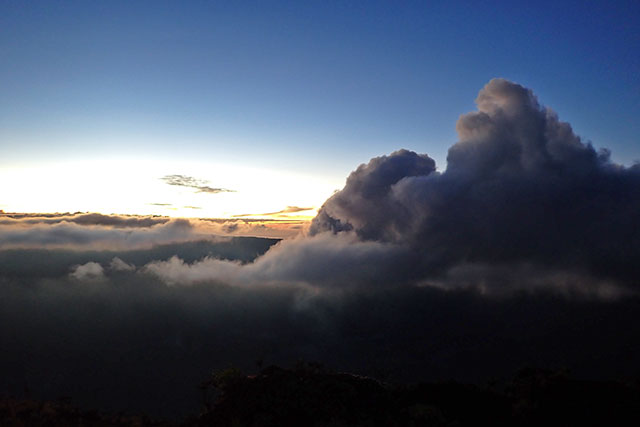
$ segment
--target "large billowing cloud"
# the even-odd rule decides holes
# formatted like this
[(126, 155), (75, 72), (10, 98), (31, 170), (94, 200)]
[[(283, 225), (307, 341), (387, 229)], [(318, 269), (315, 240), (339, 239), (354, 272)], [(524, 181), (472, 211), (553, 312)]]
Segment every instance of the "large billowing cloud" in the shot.
[[(612, 162), (606, 149), (598, 151), (574, 134), (569, 124), (560, 121), (552, 110), (542, 107), (529, 89), (503, 79), (494, 79), (484, 87), (476, 100), (478, 111), (461, 116), (456, 126), (460, 140), (449, 149), (447, 169), (437, 173), (435, 162), (427, 156), (404, 150), (376, 158), (356, 169), (348, 178), (344, 187), (325, 202), (310, 227), (310, 237), (280, 244), (250, 266), (238, 268), (219, 264), (213, 260), (183, 267), (182, 279), (226, 276), (233, 270), (236, 278), (258, 277), (262, 280), (293, 280), (320, 286), (374, 286), (380, 282), (432, 284), (446, 287), (475, 286), (490, 290), (526, 289), (530, 285), (537, 288), (543, 284), (563, 290), (608, 289), (603, 293), (611, 295), (614, 288), (632, 288), (640, 274), (640, 181), (640, 165), (625, 167)], [(152, 271), (172, 281), (180, 267), (173, 265), (154, 265)], [(323, 274), (311, 274), (320, 265)], [(334, 237), (318, 238), (326, 233)], [(495, 280), (501, 276), (511, 280)]]
[(411, 225), (406, 223), (407, 209), (391, 197), (392, 187), (400, 181), (414, 177), (427, 177), (436, 171), (435, 161), (425, 155), (420, 155), (403, 149), (388, 155), (372, 159), (368, 164), (359, 166), (348, 178), (344, 189), (336, 193), (323, 205), (313, 223), (310, 231), (312, 235), (324, 231), (340, 232), (345, 231), (354, 231), (365, 240), (390, 241), (405, 241), (399, 236), (400, 228)]
[(442, 174), (436, 173), (431, 160), (407, 151), (399, 151), (387, 157), (377, 158), (353, 171), (344, 189), (327, 200), (313, 224), (312, 233), (353, 229), (362, 239), (406, 243), (418, 249), (438, 253), (432, 257), (452, 262), (463, 260), (484, 261), (519, 259), (538, 259), (548, 262), (560, 259), (564, 262), (577, 258), (586, 261), (613, 249), (615, 258), (637, 257), (640, 247), (635, 224), (640, 214), (640, 164), (628, 168), (612, 163), (606, 150), (598, 152), (573, 133), (569, 124), (560, 122), (553, 111), (541, 107), (530, 90), (501, 78), (488, 83), (477, 98), (478, 111), (462, 116), (456, 125), (460, 140), (449, 149), (447, 170)]
[(422, 253), (424, 274), (431, 276), (461, 264), (485, 264), (532, 263), (547, 267), (579, 271), (630, 281), (640, 273), (640, 229), (636, 226), (640, 218), (640, 164), (627, 168), (612, 162), (606, 150), (597, 151), (574, 134), (569, 124), (559, 121), (557, 115), (549, 109), (541, 107), (531, 91), (501, 78), (488, 83), (477, 98), (478, 111), (464, 115), (458, 120), (457, 129), (460, 140), (449, 149), (447, 169), (441, 174), (426, 165), (428, 160), (411, 152), (401, 151), (376, 159), (358, 169), (350, 176), (344, 189), (328, 199), (311, 226), (312, 233), (352, 229), (364, 240), (400, 243)]

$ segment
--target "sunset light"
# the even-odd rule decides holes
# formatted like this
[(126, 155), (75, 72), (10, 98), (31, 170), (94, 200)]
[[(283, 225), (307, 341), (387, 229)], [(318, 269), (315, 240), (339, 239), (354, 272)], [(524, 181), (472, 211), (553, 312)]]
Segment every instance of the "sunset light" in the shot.
[(640, 1), (431, 1), (0, 0), (0, 426), (257, 427), (386, 426), (640, 426)]
[[(154, 215), (195, 218), (228, 218), (241, 217), (309, 220), (328, 196), (343, 184), (340, 180), (283, 171), (211, 162), (178, 162), (125, 159), (91, 160), (68, 162), (64, 161), (0, 168), (0, 178), (1, 182), (21, 184), (4, 187), (1, 209), (7, 212), (96, 212), (105, 214)], [(161, 178), (177, 172), (231, 191), (209, 194), (187, 186), (169, 185)], [(287, 210), (290, 206), (307, 207), (296, 211)]]

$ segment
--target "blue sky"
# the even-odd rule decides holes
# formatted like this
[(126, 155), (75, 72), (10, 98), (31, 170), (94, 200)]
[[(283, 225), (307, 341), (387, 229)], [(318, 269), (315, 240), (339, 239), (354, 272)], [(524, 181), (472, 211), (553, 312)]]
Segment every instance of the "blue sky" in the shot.
[[(475, 109), (473, 101), (479, 90), (493, 77), (504, 77), (534, 89), (542, 103), (552, 108), (584, 138), (612, 150), (614, 160), (629, 164), (640, 157), (640, 2), (594, 2), (171, 2), (80, 1), (46, 2), (1, 1), (0, 14), (0, 168), (54, 166), (59, 162), (100, 160), (152, 162), (194, 162), (264, 168), (324, 179), (332, 189), (358, 164), (403, 147), (431, 155), (444, 170), (447, 148), (456, 140), (455, 123), (459, 115)], [(189, 173), (188, 167), (166, 173)]]

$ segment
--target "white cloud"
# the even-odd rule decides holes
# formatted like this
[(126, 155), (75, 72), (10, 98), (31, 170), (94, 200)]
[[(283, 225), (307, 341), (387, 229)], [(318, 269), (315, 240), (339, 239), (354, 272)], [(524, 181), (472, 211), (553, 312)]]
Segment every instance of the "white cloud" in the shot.
[(73, 267), (70, 276), (78, 280), (85, 281), (90, 281), (99, 280), (104, 278), (104, 271), (103, 267), (99, 264), (95, 262), (87, 262), (86, 264), (78, 265)]
[(121, 259), (117, 257), (114, 257), (111, 262), (110, 265), (110, 269), (114, 271), (133, 271), (137, 268), (134, 265), (126, 263)]

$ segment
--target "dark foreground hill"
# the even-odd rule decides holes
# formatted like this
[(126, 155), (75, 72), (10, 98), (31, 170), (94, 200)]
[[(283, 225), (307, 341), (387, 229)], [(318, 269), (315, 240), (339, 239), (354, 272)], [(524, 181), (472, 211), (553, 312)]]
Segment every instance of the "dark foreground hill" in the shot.
[(178, 423), (155, 419), (142, 415), (108, 414), (75, 408), (67, 402), (39, 402), (31, 400), (5, 398), (0, 401), (0, 425), (7, 426), (250, 426), (475, 426), (481, 425), (504, 426), (601, 426), (605, 425), (640, 426), (640, 389), (637, 384), (572, 379), (564, 373), (531, 369), (522, 370), (509, 384), (484, 386), (455, 383), (435, 383), (412, 385), (391, 385), (371, 378), (330, 371), (317, 364), (304, 364), (290, 370), (272, 366), (255, 375), (245, 375), (234, 369), (218, 372), (201, 385), (203, 409), (201, 413)]

